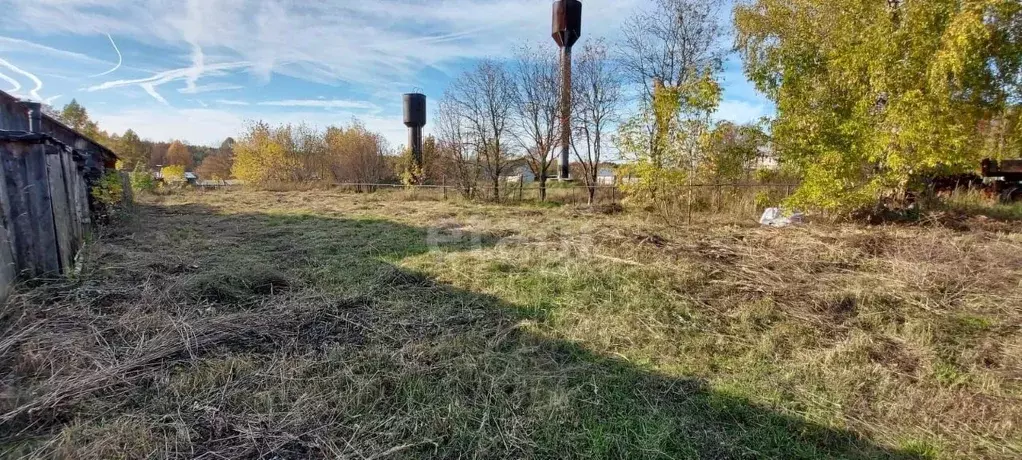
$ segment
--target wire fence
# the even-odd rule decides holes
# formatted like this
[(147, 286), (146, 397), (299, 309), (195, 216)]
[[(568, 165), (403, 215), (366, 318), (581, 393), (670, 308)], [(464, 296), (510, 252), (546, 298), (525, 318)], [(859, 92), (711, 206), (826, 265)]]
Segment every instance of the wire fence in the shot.
[[(449, 184), (437, 185), (408, 185), (388, 183), (289, 183), (263, 187), (274, 191), (299, 191), (325, 188), (346, 193), (381, 195), (395, 199), (441, 201), (467, 200), (511, 204), (544, 202), (565, 205), (616, 205), (636, 194), (636, 187), (625, 185), (596, 185), (591, 187), (576, 183), (548, 182), (544, 201), (538, 182), (526, 183), (516, 181), (503, 181), (496, 184), (484, 182), (463, 186)], [(798, 184), (744, 183), (717, 183), (713, 184), (691, 184), (664, 186), (655, 191), (641, 190), (646, 205), (662, 213), (682, 217), (698, 214), (756, 214), (769, 207), (776, 206), (793, 193)], [(240, 184), (206, 184), (197, 185), (201, 190), (219, 190), (240, 188)], [(593, 195), (590, 202), (590, 190)]]

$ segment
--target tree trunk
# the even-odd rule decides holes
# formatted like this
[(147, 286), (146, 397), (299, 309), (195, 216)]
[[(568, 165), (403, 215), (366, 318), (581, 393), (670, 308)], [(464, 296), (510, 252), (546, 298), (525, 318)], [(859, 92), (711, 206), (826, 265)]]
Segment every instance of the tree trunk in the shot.
[(497, 177), (493, 179), (493, 184), (494, 202), (500, 202), (500, 196), (499, 191), (500, 179), (501, 178)]
[(545, 202), (546, 200), (547, 192), (546, 187), (547, 179), (545, 175), (541, 175), (539, 186), (540, 194), (540, 201)]
[(595, 183), (591, 183), (588, 188), (588, 203), (591, 207), (595, 202), (596, 187)]

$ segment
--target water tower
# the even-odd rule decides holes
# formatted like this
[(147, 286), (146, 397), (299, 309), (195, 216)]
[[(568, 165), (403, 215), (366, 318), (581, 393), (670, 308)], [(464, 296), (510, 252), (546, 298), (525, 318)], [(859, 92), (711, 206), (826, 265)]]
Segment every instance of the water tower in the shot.
[(426, 124), (426, 95), (419, 93), (409, 93), (403, 95), (404, 117), (404, 124), (409, 128), (408, 147), (411, 150), (415, 164), (421, 170), (423, 166), (423, 142), (422, 129)]
[(559, 176), (559, 180), (569, 180), (570, 173), (569, 166), (570, 160), (569, 156), (571, 137), (571, 53), (572, 47), (581, 36), (581, 17), (582, 5), (579, 0), (559, 0), (553, 2), (552, 36), (561, 49), (561, 134), (560, 138), (561, 146), (561, 152)]

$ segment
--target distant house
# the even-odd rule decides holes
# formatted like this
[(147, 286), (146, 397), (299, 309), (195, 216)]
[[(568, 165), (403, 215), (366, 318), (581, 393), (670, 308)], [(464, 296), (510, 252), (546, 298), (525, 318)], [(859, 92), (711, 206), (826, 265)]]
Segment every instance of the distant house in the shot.
[[(602, 163), (598, 166), (596, 174), (596, 185), (603, 186), (610, 186), (615, 185), (618, 181), (617, 165), (607, 162), (609, 163)], [(583, 164), (578, 162), (573, 162), (570, 166), (572, 177), (582, 181), (581, 176), (583, 173)]]
[(168, 178), (164, 177), (162, 170), (158, 169), (152, 173), (153, 178), (160, 182), (178, 182), (183, 181), (190, 185), (198, 185), (199, 179), (197, 175), (193, 172), (185, 172), (183, 177), (179, 177), (175, 178), (174, 177)]
[[(537, 181), (537, 175), (533, 172), (526, 159), (522, 158), (514, 161), (508, 169), (503, 179), (508, 182), (513, 182), (532, 183)], [(598, 170), (596, 183), (599, 185), (614, 185), (616, 182), (616, 165), (609, 163), (602, 163)], [(557, 180), (559, 168), (559, 160), (555, 160), (550, 166), (548, 173), (548, 180)], [(581, 163), (575, 162), (571, 162), (570, 167), (573, 177), (577, 178), (581, 175), (582, 167)]]
[(616, 173), (614, 165), (601, 165), (597, 172), (596, 183), (598, 185), (615, 185), (616, 181)]
[(772, 146), (769, 144), (759, 147), (759, 154), (751, 166), (752, 171), (766, 170), (771, 171), (779, 169), (779, 163), (777, 155)]
[(505, 182), (516, 183), (520, 182), (525, 183), (530, 183), (536, 181), (536, 176), (532, 171), (528, 164), (523, 162), (520, 164), (517, 163), (508, 169), (504, 177)]
[[(523, 157), (513, 160), (505, 170), (504, 180), (508, 182), (519, 183), (517, 182), (528, 183), (537, 182), (537, 175), (532, 171), (527, 158)], [(548, 173), (548, 179), (556, 179), (556, 162), (551, 164)]]

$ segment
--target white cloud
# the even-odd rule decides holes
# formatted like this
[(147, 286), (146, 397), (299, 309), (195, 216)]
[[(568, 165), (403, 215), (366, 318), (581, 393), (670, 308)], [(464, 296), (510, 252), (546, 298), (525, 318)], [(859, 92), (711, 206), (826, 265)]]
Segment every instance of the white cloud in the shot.
[(289, 100), (269, 101), (259, 102), (258, 105), (267, 106), (290, 107), (323, 108), (358, 109), (365, 109), (369, 110), (379, 108), (376, 105), (365, 101), (343, 100), (328, 100), (315, 99), (311, 100)]
[[(140, 88), (145, 90), (120, 92), (103, 114), (93, 114), (104, 128), (121, 132), (130, 127), (154, 139), (186, 138), (192, 142), (218, 144), (225, 136), (237, 136), (248, 119), (263, 119), (271, 123), (302, 122), (323, 126), (347, 122), (354, 113), (396, 145), (405, 142), (405, 129), (401, 122), (397, 94), (424, 83), (417, 79), (426, 72), (452, 75), (473, 58), (508, 57), (521, 42), (540, 42), (554, 50), (549, 34), (550, 2), (546, 0), (428, 0), (326, 1), (301, 2), (292, 0), (49, 0), (16, 1), (0, 0), (6, 28), (31, 31), (40, 36), (95, 36), (100, 30), (114, 36), (126, 51), (123, 70), (130, 67), (138, 49), (164, 67), (144, 78), (121, 78), (92, 85), (85, 90), (95, 92), (124, 88)], [(241, 89), (242, 73), (263, 84), (280, 75), (341, 88), (355, 88), (358, 96), (341, 89), (322, 99), (305, 99), (311, 92), (284, 94), (278, 91), (262, 97), (282, 100), (258, 102), (240, 98), (207, 100), (212, 108), (180, 109), (169, 107), (174, 95)], [(624, 20), (640, 8), (649, 7), (649, 0), (584, 0), (583, 39), (617, 35)], [(773, 112), (772, 105), (744, 95), (732, 96), (721, 105), (717, 118), (750, 121)], [(94, 65), (96, 70), (114, 65), (88, 56), (0, 37), (0, 50), (29, 47), (44, 55)], [(150, 110), (123, 107), (148, 98), (168, 106)], [(377, 117), (379, 107), (398, 108), (393, 117)], [(745, 79), (736, 71), (734, 83), (740, 87)], [(344, 99), (364, 97), (373, 102)]]
[(223, 105), (238, 106), (246, 106), (251, 104), (245, 101), (237, 100), (218, 99), (213, 102)]
[[(415, 0), (387, 0), (367, 2), (296, 2), (288, 0), (191, 0), (184, 2), (160, 0), (38, 0), (13, 3), (4, 14), (6, 22), (44, 34), (68, 33), (92, 36), (98, 29), (181, 54), (190, 53), (191, 65), (184, 76), (186, 88), (192, 88), (208, 69), (206, 49), (214, 49), (228, 60), (250, 62), (249, 71), (266, 82), (274, 73), (321, 83), (351, 82), (372, 85), (390, 80), (412, 84), (416, 74), (427, 68), (444, 69), (461, 60), (509, 54), (517, 43), (528, 41), (552, 42), (549, 36), (550, 2), (531, 0), (454, 0), (427, 2)], [(648, 2), (637, 0), (588, 0), (584, 3), (585, 31), (587, 37), (615, 34), (624, 17)]]

